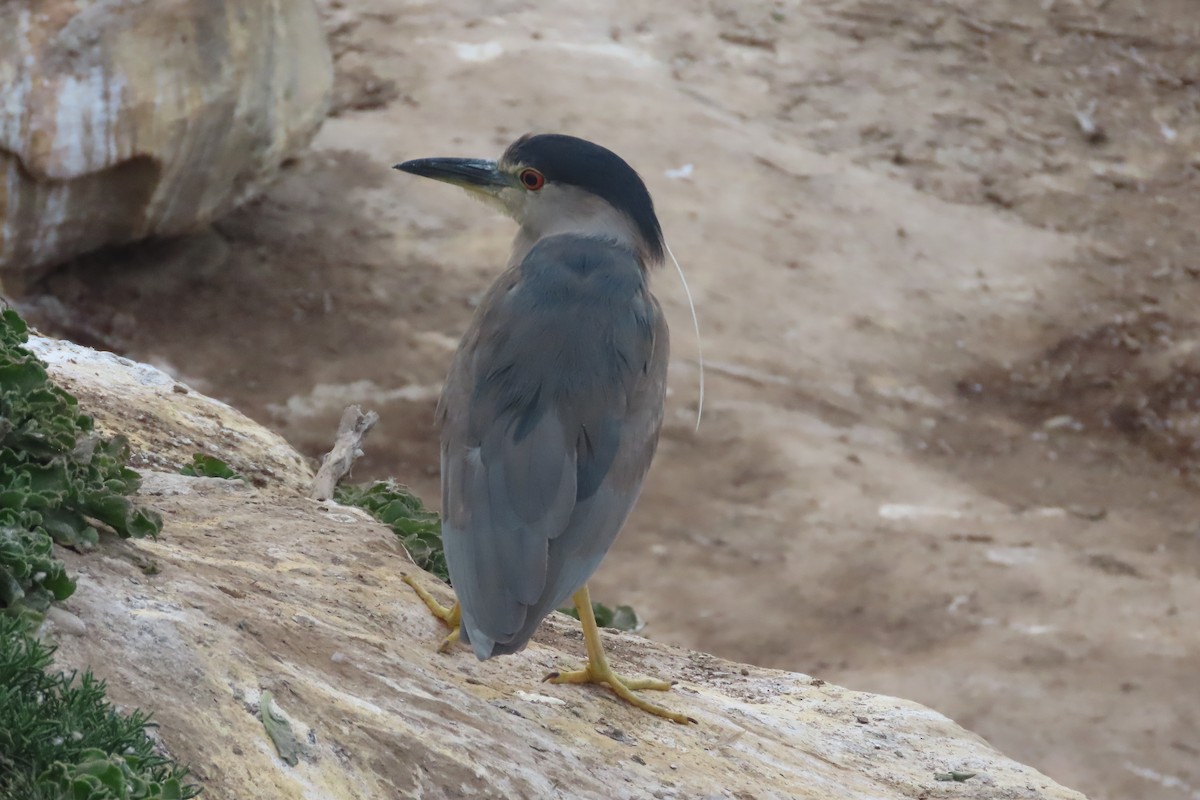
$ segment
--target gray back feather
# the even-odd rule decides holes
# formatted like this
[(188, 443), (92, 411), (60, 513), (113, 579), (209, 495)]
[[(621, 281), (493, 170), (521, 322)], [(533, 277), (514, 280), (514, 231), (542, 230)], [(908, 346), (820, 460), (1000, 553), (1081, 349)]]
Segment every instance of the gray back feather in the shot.
[(661, 423), (668, 349), (666, 325), (634, 252), (601, 239), (562, 235), (545, 238), (531, 249), (523, 262), (502, 276), (481, 305), (451, 369), (442, 400), (443, 537), (451, 578), (463, 610), (462, 632), (481, 659), (523, 648), (541, 620), (585, 584), (611, 546), (634, 503), (654, 451)]

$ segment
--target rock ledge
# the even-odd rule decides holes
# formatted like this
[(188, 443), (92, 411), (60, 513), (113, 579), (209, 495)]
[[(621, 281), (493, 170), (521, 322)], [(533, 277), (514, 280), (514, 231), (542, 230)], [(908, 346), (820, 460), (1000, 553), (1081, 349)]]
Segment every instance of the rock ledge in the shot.
[[(800, 675), (740, 665), (624, 634), (610, 634), (606, 643), (620, 670), (677, 678), (679, 685), (661, 700), (701, 721), (686, 728), (650, 718), (597, 689), (541, 684), (545, 672), (579, 665), (583, 645), (575, 621), (555, 615), (525, 653), (480, 664), (463, 648), (442, 656), (433, 650), (442, 632), (400, 578), (414, 567), (390, 532), (356, 509), (306, 500), (298, 488), (312, 477), (302, 459), (232, 409), (191, 392), (182, 393), (155, 369), (65, 343), (34, 338), (37, 352), (103, 426), (120, 425), (131, 437), (145, 464), (185, 463), (196, 448), (197, 419), (239, 431), (220, 446), (242, 464), (270, 463), (273, 476), (263, 487), (147, 471), (142, 500), (161, 510), (167, 523), (159, 542), (107, 543), (85, 557), (62, 552), (80, 587), (65, 606), (86, 626), (56, 631), (63, 667), (89, 667), (108, 682), (114, 701), (153, 710), (165, 746), (204, 782), (207, 798), (394, 798), (398, 797), (607, 798), (982, 798), (1080, 800), (1078, 794), (1011, 760), (940, 714), (912, 702), (851, 691)], [(264, 689), (291, 724), (303, 747), (295, 767), (281, 761), (256, 714)], [(951, 771), (976, 773), (964, 782), (937, 780)], [(146, 560), (154, 561), (158, 574), (145, 574)]]

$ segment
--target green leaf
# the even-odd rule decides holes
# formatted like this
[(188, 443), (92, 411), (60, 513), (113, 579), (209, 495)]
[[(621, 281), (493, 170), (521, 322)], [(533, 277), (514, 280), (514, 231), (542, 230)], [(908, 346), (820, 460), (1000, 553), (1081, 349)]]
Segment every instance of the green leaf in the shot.
[[(614, 609), (593, 600), (592, 607), (594, 616), (599, 627), (631, 632), (641, 631), (645, 624), (630, 605), (622, 605)], [(578, 620), (580, 615), (575, 607), (565, 607), (557, 610)]]
[(623, 631), (632, 632), (636, 632), (642, 629), (645, 623), (641, 620), (632, 607), (628, 605), (620, 605), (615, 608), (611, 619), (607, 627)]
[(12, 345), (23, 344), (27, 339), (28, 326), (14, 309), (4, 309), (0, 314), (0, 343)]
[(152, 510), (136, 508), (129, 521), (129, 532), (132, 537), (139, 538), (147, 537), (154, 538), (162, 531), (163, 521), (161, 515)]
[(263, 691), (260, 698), (260, 718), (268, 734), (275, 746), (282, 760), (290, 766), (297, 766), (302, 748), (287, 720), (277, 713), (273, 705), (273, 699), (270, 691)]
[(231, 480), (246, 480), (242, 475), (238, 473), (222, 460), (213, 456), (197, 453), (193, 457), (192, 463), (181, 468), (180, 473), (187, 476), (217, 478)]
[(9, 607), (16, 605), (25, 595), (20, 582), (0, 563), (0, 606)]
[(953, 771), (944, 773), (935, 773), (933, 778), (937, 781), (950, 782), (964, 782), (976, 776), (977, 773), (964, 771)]
[(61, 601), (66, 599), (73, 595), (77, 587), (76, 581), (67, 574), (64, 566), (56, 561), (51, 567), (50, 574), (40, 584), (52, 594), (54, 600)]
[(90, 548), (98, 542), (98, 533), (81, 514), (76, 511), (66, 508), (50, 509), (45, 513), (41, 527), (49, 534), (55, 543), (65, 546), (83, 548)]

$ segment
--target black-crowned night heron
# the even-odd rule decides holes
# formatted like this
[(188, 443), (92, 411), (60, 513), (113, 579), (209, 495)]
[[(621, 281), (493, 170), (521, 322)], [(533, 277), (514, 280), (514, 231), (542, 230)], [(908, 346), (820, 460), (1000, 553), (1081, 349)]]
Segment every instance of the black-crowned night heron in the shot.
[(649, 192), (635, 170), (613, 152), (587, 141), (564, 135), (530, 135), (513, 142), (498, 161), (452, 158), (419, 159), (395, 165), (401, 171), (457, 185), (514, 218), (519, 225), (506, 270), (483, 298), (453, 360), (436, 416), (441, 430), (442, 537), (456, 605), (447, 610), (409, 579), (433, 612), (453, 629), (445, 644), (461, 634), (480, 660), (523, 650), (542, 620), (570, 598), (579, 612), (588, 660), (583, 669), (546, 676), (553, 683), (603, 683), (632, 705), (682, 724), (690, 718), (644, 701), (630, 690), (671, 688), (664, 680), (620, 678), (607, 663), (586, 584), (609, 550), (634, 505), (655, 452), (662, 422), (668, 361), (668, 326), (646, 280), (649, 269), (663, 262), (665, 244)]

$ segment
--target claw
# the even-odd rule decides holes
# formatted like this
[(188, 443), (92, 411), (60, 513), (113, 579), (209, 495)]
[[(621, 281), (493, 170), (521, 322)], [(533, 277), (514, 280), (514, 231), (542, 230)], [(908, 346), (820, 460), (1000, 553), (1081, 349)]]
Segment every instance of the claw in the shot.
[(449, 634), (443, 638), (436, 650), (441, 653), (446, 653), (459, 639), (460, 633), (461, 607), (457, 602), (451, 607), (442, 606), (431, 594), (417, 583), (411, 576), (405, 575), (401, 579), (411, 587), (428, 608), (432, 614), (451, 630)]
[(615, 673), (608, 664), (592, 609), (589, 593), (585, 585), (573, 598), (580, 615), (588, 657), (587, 663), (582, 669), (565, 672), (551, 672), (542, 681), (560, 684), (580, 684), (593, 683), (607, 686), (621, 699), (642, 710), (680, 724), (696, 723), (695, 719), (648, 702), (633, 694), (633, 690), (646, 690), (667, 691), (673, 686), (671, 682), (650, 678), (624, 678)]

